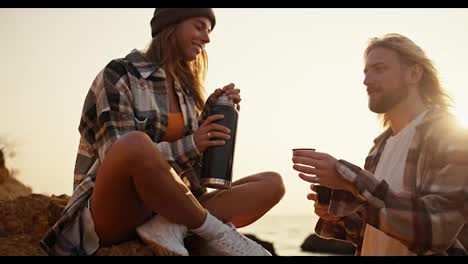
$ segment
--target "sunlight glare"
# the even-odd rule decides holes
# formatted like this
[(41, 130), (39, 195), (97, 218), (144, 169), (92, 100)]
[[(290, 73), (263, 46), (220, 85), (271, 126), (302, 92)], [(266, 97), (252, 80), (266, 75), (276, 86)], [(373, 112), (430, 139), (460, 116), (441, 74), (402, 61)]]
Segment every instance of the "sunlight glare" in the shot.
[(462, 125), (466, 128), (468, 128), (468, 101), (465, 103), (458, 103), (455, 108), (455, 113), (457, 118)]

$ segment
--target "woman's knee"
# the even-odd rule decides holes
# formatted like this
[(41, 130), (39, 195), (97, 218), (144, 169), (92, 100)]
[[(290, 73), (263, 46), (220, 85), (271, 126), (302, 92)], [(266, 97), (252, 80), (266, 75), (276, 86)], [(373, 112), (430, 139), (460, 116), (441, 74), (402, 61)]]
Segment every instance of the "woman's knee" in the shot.
[(264, 172), (260, 174), (262, 181), (264, 181), (267, 183), (269, 191), (274, 197), (275, 199), (279, 201), (284, 195), (286, 190), (281, 176), (279, 173), (271, 171), (267, 171), (269, 172)]
[(137, 161), (141, 162), (150, 157), (155, 155), (159, 158), (162, 158), (162, 154), (158, 151), (150, 137), (145, 133), (137, 131), (134, 131), (127, 133), (115, 141), (112, 147), (109, 151), (113, 150), (125, 156), (125, 158), (130, 162)]
[(113, 145), (125, 149), (128, 154), (129, 152), (133, 156), (142, 152), (142, 151), (146, 146), (152, 142), (148, 135), (142, 132), (137, 131), (134, 131), (127, 133), (119, 138)]
[(161, 152), (156, 148), (152, 140), (145, 133), (139, 132), (129, 132), (116, 140), (112, 145), (106, 155), (101, 169), (103, 173), (113, 175), (110, 177), (117, 177), (116, 175), (124, 176), (124, 178), (130, 177), (145, 177), (151, 174), (150, 171), (157, 171), (167, 169), (169, 166)]

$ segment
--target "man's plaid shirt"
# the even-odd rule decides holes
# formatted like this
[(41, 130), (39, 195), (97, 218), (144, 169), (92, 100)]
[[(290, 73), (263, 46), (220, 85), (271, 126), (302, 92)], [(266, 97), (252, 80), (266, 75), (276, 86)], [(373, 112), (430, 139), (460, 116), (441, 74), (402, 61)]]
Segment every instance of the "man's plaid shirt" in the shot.
[(391, 131), (387, 130), (374, 141), (375, 144), (366, 160), (364, 170), (341, 159), (337, 164), (337, 171), (347, 180), (353, 183), (358, 188), (358, 194), (353, 195), (349, 192), (333, 190), (329, 211), (330, 214), (341, 217), (341, 221), (331, 222), (320, 219), (315, 229), (316, 233), (323, 237), (349, 241), (356, 245), (357, 249), (356, 255), (360, 254), (365, 226), (369, 224), (401, 242), (418, 255), (467, 255), (468, 243), (468, 229), (467, 225), (468, 215), (468, 131), (457, 126), (454, 116), (435, 107), (429, 110), (422, 123), (418, 126), (409, 150), (404, 172), (404, 184), (406, 190), (410, 190), (410, 194), (397, 193), (390, 189), (386, 182), (377, 180), (373, 175), (387, 140), (391, 135)]

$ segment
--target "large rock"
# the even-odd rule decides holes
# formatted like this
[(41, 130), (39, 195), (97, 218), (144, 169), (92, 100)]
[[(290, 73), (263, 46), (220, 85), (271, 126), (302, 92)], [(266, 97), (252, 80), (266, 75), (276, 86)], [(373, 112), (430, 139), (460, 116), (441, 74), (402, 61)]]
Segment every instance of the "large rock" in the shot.
[[(56, 196), (47, 196), (39, 194), (33, 194), (31, 188), (26, 186), (11, 175), (5, 166), (4, 153), (0, 148), (0, 256), (44, 256), (48, 254), (39, 246), (39, 242), (46, 233), (56, 222), (70, 198), (66, 195)], [(123, 255), (134, 256), (142, 256), (153, 255), (150, 249), (139, 241), (135, 240), (111, 247), (103, 248), (97, 251), (95, 255), (102, 255), (119, 256)]]
[(54, 219), (57, 219), (63, 207), (60, 203), (60, 199), (53, 197), (50, 198), (42, 195), (34, 194), (27, 196), (22, 196), (13, 200), (0, 201), (0, 241), (0, 255), (46, 255), (39, 246), (39, 241), (53, 223)]
[(350, 243), (343, 241), (331, 239), (326, 239), (319, 236), (315, 234), (312, 234), (308, 237), (307, 237), (301, 246), (301, 250), (305, 251), (336, 254), (350, 255), (354, 255), (356, 250), (354, 245)]
[[(23, 255), (27, 256), (42, 255), (47, 255), (39, 246), (40, 240), (56, 221), (60, 215), (69, 199), (66, 195), (50, 197), (38, 194), (30, 194), (32, 195), (19, 197), (13, 200), (5, 201), (0, 201), (0, 255)], [(122, 244), (107, 248), (103, 248), (97, 251), (95, 255), (109, 255), (113, 256), (128, 255), (152, 255), (151, 250), (138, 241), (131, 241)]]
[(0, 164), (0, 201), (16, 199), (17, 197), (24, 196), (28, 195), (32, 193), (32, 189), (31, 188), (26, 186), (19, 181), (15, 178), (11, 176), (10, 176), (8, 171), (5, 167)]

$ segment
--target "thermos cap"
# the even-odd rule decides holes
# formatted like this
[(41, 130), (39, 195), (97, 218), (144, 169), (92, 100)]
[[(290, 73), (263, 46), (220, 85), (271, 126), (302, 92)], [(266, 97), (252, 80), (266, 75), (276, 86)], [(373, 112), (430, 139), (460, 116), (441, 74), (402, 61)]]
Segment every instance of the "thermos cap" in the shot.
[(218, 98), (217, 102), (215, 103), (218, 105), (225, 105), (233, 107), (235, 107), (235, 105), (233, 101), (229, 96), (224, 93), (222, 93)]

